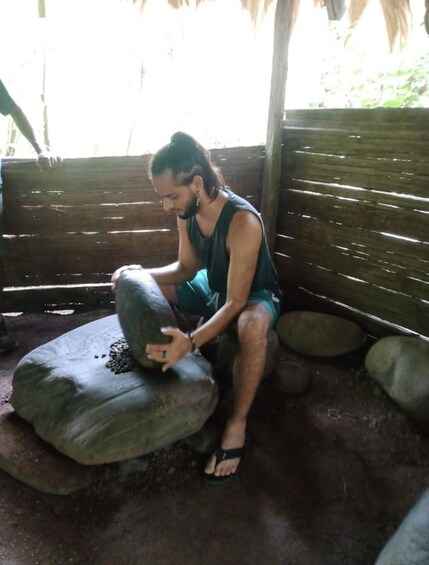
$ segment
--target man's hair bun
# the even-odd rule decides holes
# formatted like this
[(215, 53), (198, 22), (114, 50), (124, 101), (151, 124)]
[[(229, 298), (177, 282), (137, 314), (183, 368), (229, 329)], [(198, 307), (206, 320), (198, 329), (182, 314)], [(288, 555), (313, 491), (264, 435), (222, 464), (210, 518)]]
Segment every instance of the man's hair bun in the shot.
[(191, 146), (195, 148), (196, 144), (196, 143), (193, 137), (188, 134), (181, 131), (177, 131), (179, 132), (175, 132), (171, 137), (171, 140), (170, 140), (173, 145), (184, 145), (189, 147)]

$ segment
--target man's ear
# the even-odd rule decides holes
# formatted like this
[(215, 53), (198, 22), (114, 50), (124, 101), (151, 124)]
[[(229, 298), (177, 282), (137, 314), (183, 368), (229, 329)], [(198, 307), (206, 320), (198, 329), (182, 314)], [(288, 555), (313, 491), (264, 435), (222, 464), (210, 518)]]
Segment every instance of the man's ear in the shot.
[(192, 182), (192, 188), (193, 192), (197, 195), (201, 195), (201, 194), (204, 190), (204, 183), (202, 177), (199, 175), (195, 175)]

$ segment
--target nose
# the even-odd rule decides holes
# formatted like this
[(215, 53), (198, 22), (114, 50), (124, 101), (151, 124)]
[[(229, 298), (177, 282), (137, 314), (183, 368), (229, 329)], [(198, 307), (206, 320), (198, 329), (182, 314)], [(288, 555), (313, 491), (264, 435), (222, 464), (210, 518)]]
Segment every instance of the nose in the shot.
[(166, 213), (172, 210), (173, 208), (173, 203), (170, 199), (166, 198), (164, 198), (163, 201), (163, 207)]

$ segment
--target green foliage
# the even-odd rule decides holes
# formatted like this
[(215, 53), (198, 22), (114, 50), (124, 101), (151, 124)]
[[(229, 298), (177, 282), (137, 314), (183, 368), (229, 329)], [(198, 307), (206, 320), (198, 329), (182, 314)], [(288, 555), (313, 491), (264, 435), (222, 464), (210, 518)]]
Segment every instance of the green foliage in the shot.
[(367, 108), (380, 107), (427, 107), (429, 103), (429, 53), (425, 53), (406, 67), (394, 72), (379, 72), (373, 76), (363, 77), (361, 69), (356, 70), (357, 77), (361, 76), (361, 80), (356, 82), (350, 89), (348, 97), (350, 106)]

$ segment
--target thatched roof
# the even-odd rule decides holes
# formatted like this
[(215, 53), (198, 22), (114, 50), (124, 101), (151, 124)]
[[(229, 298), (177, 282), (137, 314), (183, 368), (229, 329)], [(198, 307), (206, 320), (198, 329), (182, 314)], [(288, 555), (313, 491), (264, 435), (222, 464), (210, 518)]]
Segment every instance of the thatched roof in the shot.
[[(385, 24), (391, 49), (399, 35), (400, 39), (406, 39), (408, 34), (411, 13), (410, 10), (409, 0), (379, 0), (383, 12)], [(361, 17), (364, 12), (369, 0), (351, 0), (349, 11), (349, 18), (351, 29), (358, 23)]]
[[(411, 14), (410, 9), (409, 0), (379, 0), (384, 17), (384, 22), (387, 33), (390, 46), (392, 48), (398, 38), (402, 40), (406, 39), (408, 34)], [(276, 0), (240, 0), (244, 9), (248, 10), (252, 20), (256, 26), (259, 20), (269, 9)], [(348, 37), (349, 39), (351, 34), (363, 15), (370, 0), (351, 0), (347, 13), (350, 31)], [(341, 17), (345, 11), (346, 0), (313, 0), (315, 8), (325, 7), (330, 18)], [(175, 9), (179, 9), (185, 6), (198, 8), (201, 3), (214, 0), (167, 0), (169, 5)], [(278, 0), (276, 1), (295, 2), (293, 19), (296, 19), (299, 8), (300, 0)], [(142, 10), (148, 0), (131, 0), (135, 3), (140, 4)], [(426, 24), (429, 29), (429, 16), (426, 17)], [(428, 0), (426, 2), (429, 11), (429, 5)]]

